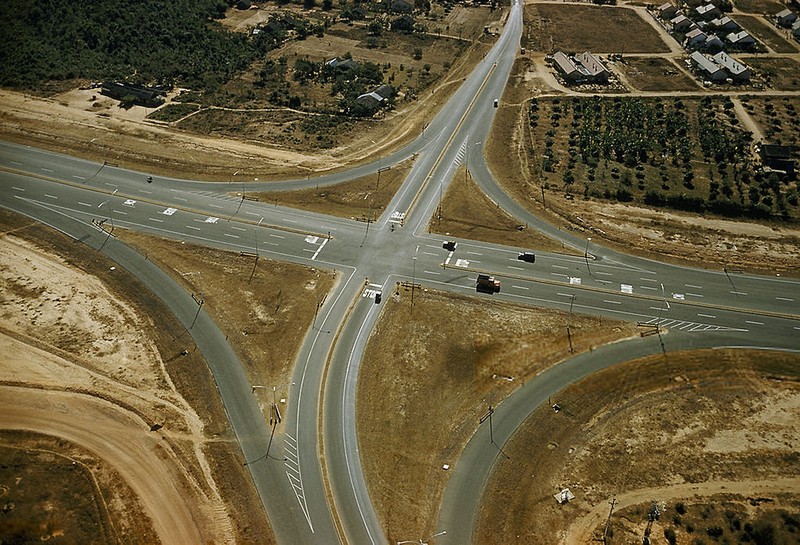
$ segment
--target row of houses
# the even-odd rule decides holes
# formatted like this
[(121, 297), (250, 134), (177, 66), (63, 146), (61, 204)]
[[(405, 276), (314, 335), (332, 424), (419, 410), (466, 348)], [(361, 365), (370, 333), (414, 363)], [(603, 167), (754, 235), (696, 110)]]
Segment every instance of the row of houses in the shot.
[(713, 82), (721, 82), (730, 79), (736, 83), (741, 83), (749, 81), (751, 74), (750, 69), (724, 52), (720, 52), (712, 56), (708, 56), (698, 51), (694, 51), (690, 56), (690, 61), (695, 71), (705, 80)]
[(598, 57), (587, 51), (574, 56), (569, 55), (561, 51), (559, 51), (552, 55), (552, 63), (558, 72), (568, 84), (593, 83), (606, 84), (611, 74)]
[(675, 34), (679, 35), (683, 34), (683, 46), (688, 50), (699, 49), (713, 52), (720, 51), (728, 45), (738, 49), (748, 49), (756, 45), (756, 40), (736, 22), (725, 14), (714, 3), (705, 3), (694, 8), (686, 14), (680, 11), (674, 4), (667, 2), (654, 10), (657, 17), (664, 21), (665, 26)]
[(800, 18), (793, 12), (787, 8), (775, 15), (774, 20), (776, 26), (786, 29), (789, 29), (796, 40), (800, 41)]

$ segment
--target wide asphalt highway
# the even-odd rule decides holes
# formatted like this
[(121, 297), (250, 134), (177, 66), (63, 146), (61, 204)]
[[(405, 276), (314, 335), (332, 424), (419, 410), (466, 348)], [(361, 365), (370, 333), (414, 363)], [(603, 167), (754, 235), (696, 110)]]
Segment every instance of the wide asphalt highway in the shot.
[[(372, 507), (361, 466), (355, 429), (355, 391), (361, 356), (380, 311), (374, 295), (391, 291), (397, 281), (407, 281), (446, 290), (474, 293), (477, 272), (496, 274), (503, 288), (494, 298), (644, 323), (670, 333), (595, 351), (592, 365), (607, 365), (644, 353), (664, 350), (695, 346), (745, 345), (796, 348), (800, 323), (798, 313), (798, 280), (667, 265), (614, 252), (540, 221), (500, 191), (478, 153), (494, 117), (493, 102), (502, 92), (516, 55), (521, 27), (521, 6), (514, 4), (501, 39), (419, 138), (395, 154), (349, 172), (281, 183), (218, 184), (159, 178), (148, 183), (146, 174), (0, 142), (0, 206), (20, 211), (101, 250), (140, 278), (176, 312), (209, 363), (279, 543), (386, 543), (385, 533)], [(296, 362), (284, 422), (276, 435), (269, 456), (265, 456), (269, 431), (237, 359), (201, 307), (195, 325), (189, 328), (199, 308), (193, 299), (145, 259), (107, 233), (122, 227), (230, 250), (338, 271), (338, 283), (320, 307)], [(547, 233), (585, 255), (538, 254), (534, 264), (517, 261), (518, 248), (461, 240), (454, 251), (443, 250), (441, 237), (426, 234), (426, 225), (458, 166), (465, 164), (483, 191), (520, 221)], [(237, 198), (236, 192), (278, 190), (336, 183), (385, 168), (416, 153), (413, 169), (382, 217), (368, 224)], [(465, 495), (477, 501), (495, 455), (475, 438), (455, 467), (441, 510), (440, 528), (448, 531), (438, 542), (468, 543), (477, 503), (465, 504)], [(547, 383), (537, 377), (498, 408), (496, 438), (504, 441), (540, 400), (582, 376), (573, 369), (594, 368), (568, 362), (549, 371)], [(324, 451), (319, 440), (320, 395), (324, 391), (321, 420)], [(324, 475), (334, 496), (330, 506)]]

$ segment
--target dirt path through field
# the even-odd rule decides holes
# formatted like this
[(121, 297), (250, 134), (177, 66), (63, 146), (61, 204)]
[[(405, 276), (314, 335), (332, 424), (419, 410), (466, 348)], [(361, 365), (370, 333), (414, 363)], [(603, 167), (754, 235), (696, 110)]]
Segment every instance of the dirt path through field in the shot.
[[(703, 483), (687, 483), (666, 487), (648, 488), (632, 491), (616, 496), (615, 510), (625, 508), (657, 499), (661, 501), (684, 499), (689, 499), (696, 496), (706, 497), (718, 494), (737, 494), (747, 497), (755, 497), (766, 496), (782, 492), (789, 492), (796, 493), (800, 488), (800, 478), (783, 478), (785, 479), (730, 481), (711, 481)], [(601, 503), (571, 525), (563, 542), (567, 545), (580, 545), (592, 542), (594, 530), (606, 520), (610, 508), (609, 504)]]
[(149, 432), (145, 424), (113, 404), (80, 394), (5, 386), (0, 388), (0, 396), (4, 401), (4, 410), (0, 412), (0, 428), (26, 430), (63, 438), (87, 449), (112, 465), (124, 478), (127, 484), (135, 491), (145, 510), (152, 520), (153, 526), (163, 544), (178, 544), (199, 543), (203, 541), (196, 522), (185, 501), (186, 495), (176, 477), (163, 460), (171, 456), (161, 447), (162, 439), (158, 433)]

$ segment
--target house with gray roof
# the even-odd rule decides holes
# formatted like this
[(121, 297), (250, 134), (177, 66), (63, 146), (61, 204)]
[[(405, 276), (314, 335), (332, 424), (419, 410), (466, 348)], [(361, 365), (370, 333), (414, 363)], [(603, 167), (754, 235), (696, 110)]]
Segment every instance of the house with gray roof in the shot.
[(751, 47), (755, 45), (755, 39), (746, 31), (742, 30), (742, 31), (731, 33), (726, 36), (726, 41), (732, 45), (742, 48), (747, 48)]
[(724, 52), (720, 52), (712, 57), (713, 61), (726, 70), (734, 82), (742, 82), (749, 81), (751, 74), (750, 68), (737, 61)]
[(663, 20), (669, 20), (673, 19), (677, 15), (678, 7), (669, 2), (667, 2), (656, 8), (656, 12), (659, 18)]
[(697, 28), (691, 30), (685, 34), (684, 45), (687, 49), (695, 49), (700, 47), (705, 44), (707, 39), (707, 35), (703, 31)]
[(683, 14), (679, 14), (674, 18), (670, 20), (670, 28), (675, 32), (684, 32), (690, 29), (694, 24), (694, 23)]
[(707, 21), (712, 20), (721, 16), (722, 14), (721, 9), (710, 3), (699, 6), (695, 9), (696, 14), (701, 18)]
[(560, 50), (553, 55), (553, 62), (556, 69), (562, 76), (567, 83), (574, 83), (581, 79), (581, 74), (575, 62), (565, 53)]
[(610, 73), (597, 56), (594, 55), (587, 51), (576, 56), (576, 59), (579, 64), (579, 67), (588, 81), (595, 83), (607, 83)]
[(696, 71), (702, 78), (714, 82), (719, 82), (727, 79), (727, 74), (724, 69), (699, 51), (694, 51), (690, 56), (690, 60)]
[(785, 9), (775, 15), (775, 21), (777, 25), (786, 28), (790, 28), (793, 24), (798, 19), (797, 15), (788, 9)]
[(727, 33), (738, 31), (740, 28), (738, 24), (728, 16), (723, 16), (712, 20), (709, 23), (710, 26), (714, 28), (719, 30), (729, 32)]

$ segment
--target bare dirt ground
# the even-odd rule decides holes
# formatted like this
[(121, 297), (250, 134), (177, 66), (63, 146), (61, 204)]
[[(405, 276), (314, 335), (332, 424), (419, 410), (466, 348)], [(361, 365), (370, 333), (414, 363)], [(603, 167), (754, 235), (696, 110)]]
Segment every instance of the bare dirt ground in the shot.
[[(32, 455), (21, 462), (12, 450), (0, 451), (5, 464), (0, 472), (0, 492), (8, 509), (4, 519), (13, 534), (63, 540), (54, 542), (212, 543), (275, 542), (204, 359), (192, 347), (182, 326), (136, 280), (97, 253), (27, 219), (5, 212), (0, 215), (0, 350), (6, 356), (0, 360), (0, 445), (42, 450), (80, 462), (96, 483), (93, 509), (72, 498), (70, 479), (60, 480)], [(145, 247), (150, 259), (171, 265), (175, 275), (191, 291), (205, 293), (208, 308), (228, 332), (254, 383), (271, 385), (285, 398), (294, 355), (311, 320), (316, 300), (331, 288), (334, 276), (295, 266), (262, 261), (254, 273), (252, 261), (228, 254), (130, 234), (130, 238)], [(23, 471), (29, 481), (47, 482), (52, 500), (30, 494), (18, 484)], [(87, 510), (102, 524), (90, 538), (85, 540)], [(27, 526), (15, 526), (14, 510), (37, 513), (37, 518), (24, 517)], [(239, 278), (241, 291), (230, 287)], [(56, 513), (53, 505), (69, 511)]]
[[(611, 520), (612, 536), (607, 543), (640, 543), (652, 500), (674, 506), (676, 500), (684, 500), (696, 512), (715, 508), (711, 496), (723, 493), (743, 505), (747, 498), (761, 498), (762, 510), (784, 509), (798, 513), (797, 493), (800, 489), (796, 446), (800, 437), (800, 392), (797, 381), (800, 359), (796, 354), (756, 351), (715, 350), (669, 354), (625, 363), (595, 375), (563, 391), (557, 400), (564, 410), (556, 414), (548, 406), (537, 409), (504, 448), (512, 461), (500, 460), (486, 489), (475, 540), (481, 543), (587, 543), (601, 536), (613, 496), (617, 496), (619, 509)], [(689, 527), (673, 517), (674, 509), (653, 526), (653, 543), (665, 543), (664, 530), (671, 526), (680, 538), (678, 543), (694, 543)], [(576, 497), (572, 502), (560, 506), (552, 496), (566, 486)], [(693, 523), (699, 534), (712, 524), (711, 520)], [(742, 542), (738, 533), (728, 542)], [(625, 509), (637, 505), (638, 511)]]
[[(410, 291), (402, 289), (386, 299), (381, 317), (370, 339), (359, 376), (357, 407), (359, 446), (371, 498), (386, 530), (390, 542), (434, 533), (438, 507), (448, 476), (442, 465), (455, 463), (464, 445), (477, 427), (480, 415), (540, 371), (570, 355), (566, 329), (568, 317), (566, 312), (516, 306), (492, 301), (486, 296), (472, 297), (417, 290), (412, 313)], [(572, 315), (572, 341), (576, 352), (637, 334), (635, 325), (596, 318)]]

